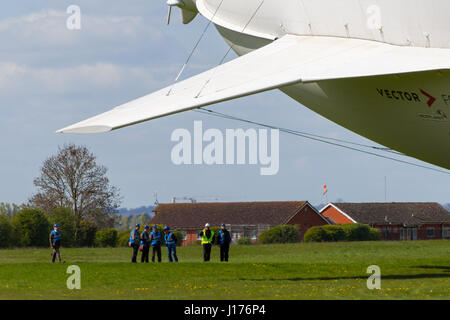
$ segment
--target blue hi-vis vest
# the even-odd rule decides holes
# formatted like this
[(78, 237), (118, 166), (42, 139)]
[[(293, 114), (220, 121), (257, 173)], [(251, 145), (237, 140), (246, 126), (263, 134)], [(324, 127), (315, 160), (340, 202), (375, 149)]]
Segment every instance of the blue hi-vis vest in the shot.
[(160, 232), (158, 231), (154, 232), (154, 231), (151, 232), (152, 240), (151, 244), (152, 246), (157, 245), (161, 243), (161, 239)]
[(173, 238), (173, 233), (169, 233), (168, 235), (165, 235), (165, 241), (167, 245), (172, 245), (176, 244), (175, 240)]
[(53, 231), (51, 232), (53, 237), (52, 238), (53, 243), (58, 242), (56, 241), (61, 241), (62, 237), (62, 235), (60, 231), (51, 230)]
[(130, 234), (130, 243), (134, 244), (135, 243), (140, 243), (140, 238), (139, 231), (138, 231), (135, 229), (133, 229)]
[(231, 242), (231, 238), (229, 232), (225, 232), (221, 230), (219, 232), (219, 243), (222, 244), (227, 244)]

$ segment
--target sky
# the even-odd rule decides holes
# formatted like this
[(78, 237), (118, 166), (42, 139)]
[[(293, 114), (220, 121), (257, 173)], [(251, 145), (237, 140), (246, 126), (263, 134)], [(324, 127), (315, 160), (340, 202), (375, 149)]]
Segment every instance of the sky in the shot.
[[(160, 202), (169, 202), (172, 197), (193, 197), (198, 200), (245, 201), (307, 200), (314, 204), (340, 199), (349, 202), (410, 201), (425, 201), (450, 202), (450, 175), (443, 174), (280, 133), (280, 165), (277, 175), (260, 176), (260, 165), (175, 165), (171, 159), (171, 151), (176, 143), (170, 140), (173, 130), (183, 128), (193, 131), (194, 121), (201, 120), (204, 128), (216, 128), (220, 130), (257, 127), (190, 111), (129, 127), (105, 134), (91, 135), (66, 135), (54, 133), (59, 129), (170, 85), (175, 78), (208, 21), (199, 15), (190, 25), (182, 25), (178, 10), (174, 10), (171, 26), (166, 26), (167, 8), (164, 0), (107, 0), (50, 1), (22, 0), (18, 1), (3, 1), (0, 5), (0, 149), (0, 202), (25, 203), (36, 191), (33, 182), (44, 160), (57, 152), (59, 146), (69, 143), (87, 146), (97, 157), (98, 163), (107, 167), (111, 183), (120, 189), (123, 197), (122, 206), (130, 208), (154, 203), (156, 191)], [(376, 144), (331, 122), (277, 91), (272, 91), (211, 106), (213, 110), (268, 124), (371, 145)], [(211, 27), (195, 52), (182, 77), (186, 78), (216, 66), (229, 48), (215, 29)], [(81, 30), (67, 30), (67, 9), (72, 3), (81, 7)], [(328, 189), (326, 198), (322, 193), (325, 183)], [(234, 53), (228, 56), (228, 60), (236, 57)], [(425, 164), (412, 159), (414, 163)]]

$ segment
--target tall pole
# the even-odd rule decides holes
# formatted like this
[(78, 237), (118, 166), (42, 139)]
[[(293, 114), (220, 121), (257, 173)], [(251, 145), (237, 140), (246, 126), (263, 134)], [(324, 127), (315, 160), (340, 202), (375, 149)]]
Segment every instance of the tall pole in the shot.
[(385, 202), (387, 202), (387, 176), (385, 176)]

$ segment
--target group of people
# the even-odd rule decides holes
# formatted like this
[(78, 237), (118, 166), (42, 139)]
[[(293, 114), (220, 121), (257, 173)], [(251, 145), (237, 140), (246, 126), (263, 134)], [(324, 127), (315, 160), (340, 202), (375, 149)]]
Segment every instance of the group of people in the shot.
[[(201, 243), (203, 247), (203, 258), (205, 262), (210, 261), (210, 257), (212, 246), (215, 241), (216, 234), (210, 228), (210, 224), (206, 222), (205, 228), (198, 234), (201, 239)], [(220, 262), (228, 262), (229, 256), (229, 252), (230, 244), (232, 240), (230, 232), (226, 229), (226, 225), (222, 224), (217, 236), (218, 237), (217, 241), (220, 247)]]
[[(168, 262), (178, 262), (178, 258), (176, 252), (176, 245), (177, 239), (175, 235), (168, 226), (164, 228), (164, 235), (161, 235), (156, 225), (152, 225), (152, 232), (149, 226), (145, 226), (143, 232), (139, 232), (140, 224), (136, 224), (134, 229), (130, 232), (129, 245), (133, 249), (132, 264), (137, 262), (138, 251), (141, 251), (141, 262), (149, 263), (149, 258), (150, 248), (152, 248), (152, 263), (157, 259), (158, 263), (162, 261), (161, 254), (161, 247), (163, 243), (167, 246)], [(212, 245), (217, 241), (220, 247), (220, 262), (228, 262), (230, 244), (232, 241), (231, 234), (226, 228), (225, 224), (222, 224), (217, 236), (211, 228), (209, 223), (206, 223), (205, 227), (199, 234), (203, 248), (203, 258), (205, 262), (210, 261)], [(54, 263), (57, 257), (59, 262), (62, 262), (60, 251), (62, 236), (59, 226), (55, 224), (49, 238), (52, 251), (52, 263)]]
[(161, 260), (161, 250), (162, 240), (163, 238), (168, 251), (168, 258), (169, 262), (178, 262), (178, 258), (176, 254), (176, 237), (169, 227), (164, 227), (164, 238), (160, 233), (156, 225), (152, 225), (152, 230), (150, 233), (150, 227), (145, 225), (143, 233), (139, 233), (140, 224), (136, 224), (135, 227), (130, 234), (129, 246), (133, 248), (132, 263), (136, 263), (139, 250), (142, 252), (141, 257), (141, 262), (149, 263), (149, 258), (150, 246), (152, 249), (152, 262), (155, 262), (156, 255), (159, 263)]
[[(155, 262), (155, 256), (159, 257), (157, 262), (161, 262), (161, 253), (162, 237), (159, 232), (156, 225), (153, 225), (150, 233), (150, 226), (145, 226), (143, 233), (139, 233), (140, 225), (136, 224), (134, 229), (131, 231), (130, 236), (129, 246), (133, 248), (132, 263), (136, 263), (138, 252), (141, 251), (141, 262), (149, 262), (149, 258), (150, 246), (152, 249), (152, 262)], [(206, 223), (205, 227), (199, 234), (203, 248), (203, 258), (205, 262), (210, 261), (211, 250), (217, 236), (220, 247), (220, 262), (228, 262), (230, 244), (232, 240), (230, 232), (226, 229), (226, 225), (222, 223), (221, 228), (216, 236), (210, 228), (210, 224)], [(169, 262), (178, 262), (178, 258), (176, 254), (176, 237), (169, 227), (164, 227), (164, 242), (167, 247)]]

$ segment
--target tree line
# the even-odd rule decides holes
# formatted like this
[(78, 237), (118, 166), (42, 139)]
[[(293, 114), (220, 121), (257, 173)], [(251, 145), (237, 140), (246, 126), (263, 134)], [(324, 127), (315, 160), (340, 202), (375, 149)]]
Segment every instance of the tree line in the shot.
[(4, 203), (0, 204), (0, 247), (22, 247), (26, 246), (37, 247), (49, 245), (48, 237), (53, 224), (58, 224), (63, 234), (64, 240), (64, 246), (94, 246), (97, 231), (111, 229), (118, 223), (117, 213), (122, 198), (118, 188), (111, 185), (107, 175), (107, 168), (98, 164), (95, 156), (84, 146), (77, 146), (73, 144), (68, 144), (58, 148), (58, 152), (45, 160), (40, 170), (40, 174), (33, 182), (38, 191), (30, 198), (26, 204), (21, 205)]

